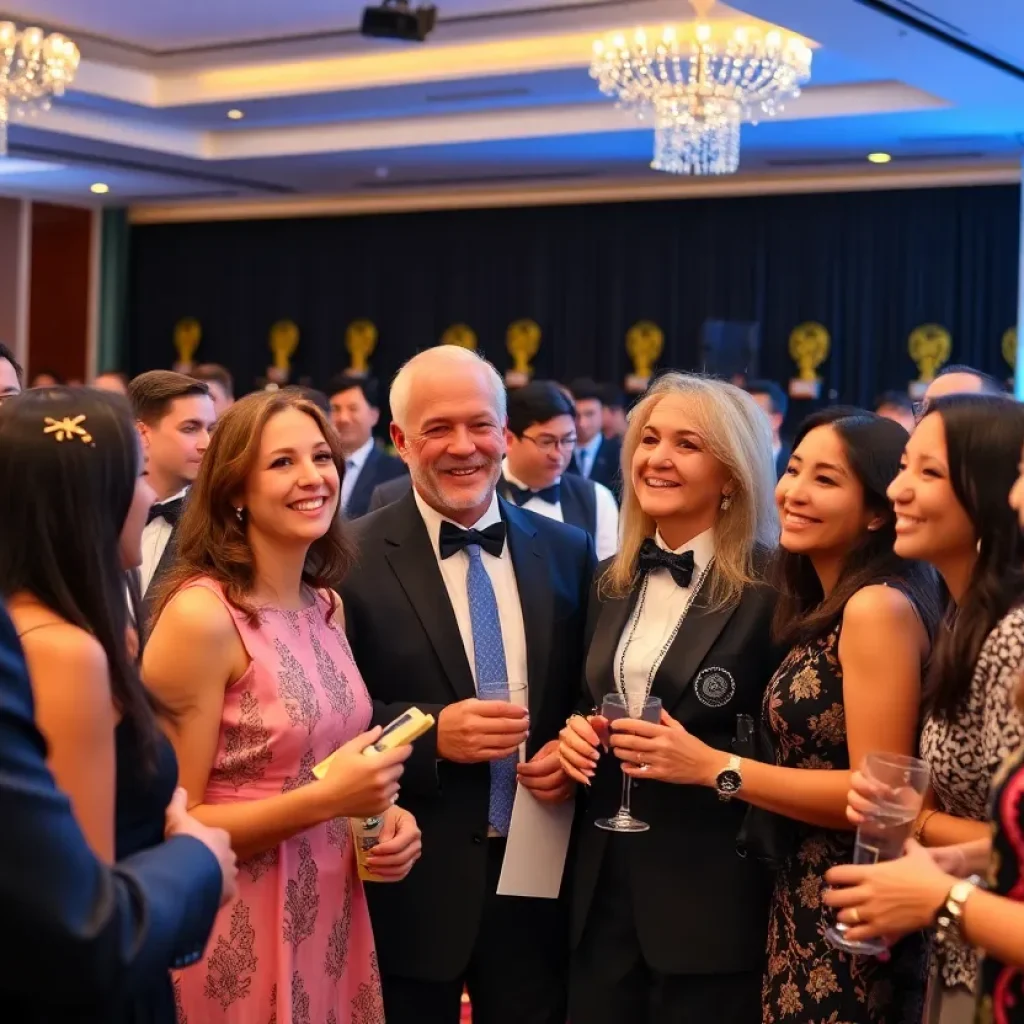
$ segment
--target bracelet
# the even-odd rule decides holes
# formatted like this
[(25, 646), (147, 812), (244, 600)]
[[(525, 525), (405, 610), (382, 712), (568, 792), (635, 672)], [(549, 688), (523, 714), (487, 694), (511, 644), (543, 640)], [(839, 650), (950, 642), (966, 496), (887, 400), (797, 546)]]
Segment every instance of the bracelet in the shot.
[(931, 817), (939, 812), (937, 808), (933, 808), (927, 812), (913, 830), (912, 838), (919, 843), (922, 843), (924, 836), (924, 831), (927, 824)]

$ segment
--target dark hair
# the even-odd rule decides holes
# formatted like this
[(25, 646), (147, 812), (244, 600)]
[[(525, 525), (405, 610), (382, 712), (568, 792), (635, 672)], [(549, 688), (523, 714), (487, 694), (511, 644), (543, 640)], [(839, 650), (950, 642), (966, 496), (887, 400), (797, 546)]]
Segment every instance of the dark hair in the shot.
[(976, 377), (982, 385), (980, 394), (1002, 395), (1006, 394), (1005, 385), (995, 377), (985, 372), (963, 364), (951, 364), (944, 366), (936, 375), (936, 379), (955, 373), (966, 374)]
[(611, 383), (600, 384), (602, 395), (602, 405), (611, 409), (626, 409), (626, 404), (625, 396), (622, 389)]
[(516, 437), (521, 437), (530, 426), (548, 421), (558, 416), (575, 417), (575, 409), (573, 404), (565, 395), (558, 385), (550, 381), (535, 380), (510, 391), (507, 398), (508, 428)]
[(234, 391), (233, 378), (231, 374), (224, 366), (214, 363), (204, 363), (193, 368), (191, 376), (195, 379), (207, 383), (217, 383), (228, 397), (233, 397)]
[(325, 415), (329, 416), (331, 411), (329, 399), (325, 393), (315, 389), (301, 385), (289, 385), (284, 390), (294, 393), (316, 405)]
[(169, 413), (171, 405), (177, 399), (195, 396), (210, 396), (207, 384), (192, 377), (172, 371), (160, 370), (152, 370), (138, 375), (129, 383), (128, 394), (136, 419), (150, 426), (155, 426)]
[(932, 657), (924, 697), (925, 709), (947, 720), (952, 720), (964, 704), (976, 663), (987, 636), (1003, 616), (1024, 597), (1024, 544), (1016, 513), (1009, 507), (1008, 496), (1018, 474), (1018, 461), (1024, 442), (1024, 407), (1008, 396), (973, 394), (941, 397), (930, 404), (926, 416), (940, 415), (945, 431), (950, 483), (956, 498), (972, 522), (980, 547), (967, 589), (958, 605), (949, 609), (948, 629), (942, 631)]
[(604, 404), (604, 396), (602, 386), (590, 378), (578, 378), (569, 385), (569, 389), (573, 396), (575, 402), (591, 400), (596, 400)]
[(773, 576), (779, 595), (773, 619), (773, 635), (777, 642), (791, 646), (821, 637), (839, 620), (849, 599), (858, 591), (870, 585), (892, 584), (909, 596), (931, 636), (940, 616), (938, 580), (933, 570), (922, 563), (905, 560), (894, 554), (895, 514), (885, 492), (899, 471), (900, 461), (909, 435), (901, 425), (875, 414), (848, 407), (834, 407), (812, 415), (802, 422), (794, 440), (794, 452), (811, 431), (827, 425), (839, 436), (851, 470), (863, 488), (865, 507), (883, 519), (880, 529), (865, 532), (848, 555), (837, 584), (826, 597), (809, 557), (778, 549)]
[[(249, 394), (232, 405), (219, 420), (178, 525), (176, 536), (176, 562), (160, 586), (154, 605), (153, 622), (177, 590), (198, 577), (209, 577), (223, 586), (227, 600), (255, 625), (259, 614), (248, 598), (256, 582), (253, 555), (246, 529), (247, 515), (239, 519), (234, 506), (258, 458), (262, 434), (270, 418), (292, 408), (313, 418), (329, 446), (341, 480), (344, 472), (344, 459), (337, 436), (321, 409), (294, 389), (286, 388), (275, 391), (262, 391)], [(326, 534), (311, 543), (301, 580), (313, 589), (336, 589), (352, 564), (355, 549), (340, 515), (334, 517)], [(330, 616), (336, 604), (332, 592)]]
[(779, 384), (770, 380), (753, 380), (747, 382), (744, 389), (753, 396), (765, 394), (770, 400), (773, 413), (785, 417), (788, 412), (788, 396)]
[(93, 388), (58, 388), (32, 389), (0, 405), (0, 547), (0, 591), (5, 599), (20, 591), (28, 592), (62, 619), (94, 635), (106, 654), (114, 705), (134, 725), (145, 764), (153, 765), (157, 735), (156, 714), (165, 710), (143, 685), (127, 646), (128, 606), (120, 550), (122, 530), (133, 501), (140, 464), (140, 446), (131, 410), (123, 396)]
[(914, 412), (914, 402), (905, 391), (891, 390), (887, 390), (878, 395), (875, 400), (874, 407), (875, 411), (887, 406), (897, 408), (910, 413)]
[(20, 388), (24, 388), (24, 372), (23, 368), (16, 358), (12, 350), (0, 341), (0, 358), (9, 362), (13, 368)]
[(361, 390), (368, 405), (374, 408), (379, 408), (379, 385), (375, 378), (369, 377), (363, 377), (344, 373), (335, 376), (329, 381), (327, 393), (331, 397), (342, 392), (357, 388)]

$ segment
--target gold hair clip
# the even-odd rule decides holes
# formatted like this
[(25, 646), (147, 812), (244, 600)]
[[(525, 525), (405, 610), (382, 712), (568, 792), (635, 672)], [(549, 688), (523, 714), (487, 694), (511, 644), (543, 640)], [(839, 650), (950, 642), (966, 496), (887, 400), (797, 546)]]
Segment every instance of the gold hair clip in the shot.
[(84, 444), (93, 444), (93, 439), (86, 429), (81, 425), (86, 418), (83, 413), (75, 417), (65, 417), (59, 420), (49, 417), (44, 417), (44, 434), (53, 434), (58, 442), (72, 439), (76, 437), (80, 438)]

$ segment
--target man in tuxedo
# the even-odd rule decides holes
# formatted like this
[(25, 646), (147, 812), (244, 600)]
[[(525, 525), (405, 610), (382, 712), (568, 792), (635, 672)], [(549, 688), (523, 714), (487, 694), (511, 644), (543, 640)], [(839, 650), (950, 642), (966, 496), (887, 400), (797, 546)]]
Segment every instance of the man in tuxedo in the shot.
[[(495, 368), (470, 350), (444, 345), (419, 354), (400, 371), (391, 389), (392, 437), (411, 474), (413, 487), (400, 499), (354, 524), (360, 557), (343, 586), (345, 617), (354, 655), (374, 701), (374, 723), (385, 724), (413, 705), (435, 716), (437, 726), (416, 743), (403, 777), (401, 803), (415, 814), (423, 833), (423, 858), (402, 884), (367, 886), (388, 1024), (458, 1024), (463, 986), (469, 987), (475, 1024), (564, 1024), (566, 1012), (567, 925), (565, 901), (496, 895), (517, 781), (540, 801), (563, 802), (574, 794), (558, 762), (557, 734), (579, 696), (587, 596), (596, 561), (591, 540), (583, 531), (507, 504), (495, 493), (505, 452), (506, 395)], [(519, 701), (512, 701), (513, 684), (526, 685)]]
[(501, 496), (532, 512), (581, 527), (594, 539), (598, 561), (610, 558), (618, 549), (618, 505), (607, 487), (577, 475), (563, 475), (576, 445), (575, 410), (572, 402), (554, 382), (534, 381), (510, 392), (508, 398), (507, 454), (499, 487)]
[(378, 386), (376, 380), (348, 375), (339, 375), (331, 381), (329, 388), (331, 419), (340, 439), (345, 461), (345, 468), (340, 497), (340, 506), (347, 518), (355, 519), (367, 513), (374, 489), (383, 482), (405, 476), (407, 471), (401, 460), (387, 454), (376, 447), (372, 432), (379, 420)]
[(16, 359), (12, 350), (0, 342), (0, 402), (7, 398), (21, 393), (24, 385), (24, 371)]
[(145, 457), (148, 481), (157, 499), (150, 511), (142, 540), (143, 561), (138, 576), (138, 589), (144, 599), (153, 590), (173, 563), (174, 534), (189, 487), (196, 478), (216, 420), (215, 407), (206, 383), (173, 371), (155, 370), (138, 375), (129, 385), (129, 396), (136, 419)]
[(32, 694), (24, 658), (12, 622), (0, 604), (0, 848), (0, 917), (9, 936), (0, 965), (0, 994), (6, 1019), (24, 1024), (62, 1020), (106, 1020), (115, 1001), (152, 982), (173, 967), (184, 967), (200, 958), (221, 902), (234, 894), (236, 867), (227, 832), (202, 825), (185, 812), (183, 794), (168, 809), (168, 841), (109, 868), (95, 858), (73, 817), (68, 799), (58, 790), (46, 765), (46, 743), (34, 723)]
[(747, 381), (745, 389), (766, 415), (772, 430), (773, 452), (777, 477), (781, 478), (788, 465), (791, 454), (791, 446), (782, 438), (781, 433), (788, 411), (788, 397), (783, 389), (776, 382), (768, 380)]
[(604, 396), (602, 387), (590, 379), (578, 379), (570, 387), (576, 411), (577, 445), (567, 472), (579, 475), (608, 487), (618, 499), (621, 492), (621, 472), (620, 468), (621, 440), (617, 438), (606, 438), (603, 433), (603, 406)]

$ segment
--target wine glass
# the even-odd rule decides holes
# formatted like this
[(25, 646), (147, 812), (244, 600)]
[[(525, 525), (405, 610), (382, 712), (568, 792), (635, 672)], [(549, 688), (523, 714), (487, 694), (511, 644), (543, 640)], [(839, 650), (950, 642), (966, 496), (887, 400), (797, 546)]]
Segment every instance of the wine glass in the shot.
[[(929, 768), (926, 762), (910, 756), (884, 753), (868, 753), (861, 768), (863, 775), (874, 784), (876, 795), (873, 808), (857, 830), (853, 860), (856, 865), (872, 864), (899, 858), (923, 804), (923, 798), (929, 782)], [(837, 921), (826, 929), (825, 938), (834, 947), (855, 954), (877, 956), (888, 948), (882, 939), (851, 941), (845, 936), (849, 926)]]
[[(604, 696), (601, 714), (610, 723), (616, 720), (627, 718), (633, 718), (652, 723), (659, 723), (661, 714), (662, 704), (660, 698), (646, 696), (641, 704), (640, 700), (632, 701), (618, 692)], [(623, 771), (621, 804), (617, 813), (612, 817), (595, 820), (595, 825), (599, 828), (607, 831), (624, 833), (643, 832), (651, 828), (648, 824), (633, 817), (630, 810), (630, 799), (631, 777)]]

